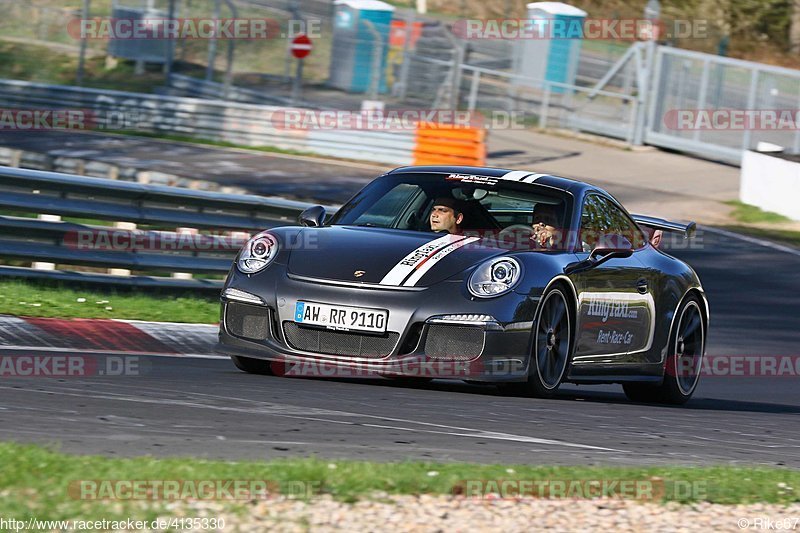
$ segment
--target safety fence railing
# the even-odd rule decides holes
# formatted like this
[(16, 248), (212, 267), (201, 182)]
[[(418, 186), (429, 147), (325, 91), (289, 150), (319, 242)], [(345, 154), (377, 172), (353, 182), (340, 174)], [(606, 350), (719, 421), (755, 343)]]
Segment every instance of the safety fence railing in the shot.
[[(523, 76), (510, 71), (503, 71), (463, 64), (457, 67), (453, 61), (418, 55), (413, 58), (419, 64), (426, 64), (437, 69), (442, 73), (436, 100), (438, 106), (464, 109), (482, 114), (485, 121), (495, 128), (527, 127), (535, 124), (541, 128), (551, 127), (595, 132), (632, 143), (635, 135), (640, 102), (637, 95)], [(498, 117), (498, 112), (503, 113), (502, 118)]]
[[(431, 139), (426, 125), (413, 121), (396, 128), (351, 125), (353, 117), (349, 116), (343, 121), (337, 110), (314, 110), (277, 106), (259, 105), (225, 101), (50, 85), (12, 80), (0, 80), (0, 105), (3, 109), (20, 110), (61, 110), (73, 112), (74, 129), (137, 132), (175, 135), (255, 147), (266, 146), (340, 158), (401, 165), (414, 164), (420, 138)], [(450, 163), (452, 154), (445, 135), (443, 144), (427, 145), (425, 162)], [(473, 137), (483, 146), (485, 136), (477, 134)], [(475, 164), (482, 164), (483, 159), (475, 158)]]
[(0, 275), (24, 278), (49, 278), (90, 283), (218, 290), (234, 256), (250, 236), (270, 227), (296, 224), (297, 217), (309, 204), (284, 199), (203, 191), (0, 166)]

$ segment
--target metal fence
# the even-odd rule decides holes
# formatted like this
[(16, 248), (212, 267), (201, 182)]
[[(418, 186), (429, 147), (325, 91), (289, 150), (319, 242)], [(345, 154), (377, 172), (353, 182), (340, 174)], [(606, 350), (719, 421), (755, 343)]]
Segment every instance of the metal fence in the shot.
[(720, 129), (696, 127), (682, 128), (667, 119), (669, 113), (684, 110), (790, 110), (794, 113), (800, 106), (800, 71), (661, 46), (656, 53), (645, 141), (649, 144), (720, 159), (739, 164), (744, 150), (755, 148), (759, 142), (770, 142), (800, 154), (800, 128), (793, 127), (784, 129), (730, 128)]
[(234, 256), (250, 235), (277, 225), (295, 224), (297, 217), (309, 204), (282, 199), (201, 191), (0, 166), (0, 208), (4, 214), (0, 216), (0, 275), (30, 278), (42, 277), (91, 283), (218, 290)]
[(517, 113), (542, 127), (556, 127), (589, 132), (622, 139), (631, 144), (647, 144), (681, 151), (738, 165), (745, 150), (755, 148), (759, 142), (773, 143), (800, 154), (800, 128), (793, 127), (765, 129), (751, 128), (687, 126), (674, 123), (675, 112), (689, 111), (696, 117), (715, 110), (758, 111), (796, 111), (800, 103), (800, 71), (669, 47), (651, 42), (637, 42), (621, 53), (619, 48), (605, 57), (595, 47), (580, 55), (578, 71), (574, 85), (520, 76), (511, 65), (504, 69), (487, 68), (470, 64), (453, 50), (449, 57), (440, 50), (435, 57), (418, 50), (411, 57), (411, 78), (420, 78), (418, 91), (408, 96), (433, 107), (458, 108), (488, 112), (499, 110)]

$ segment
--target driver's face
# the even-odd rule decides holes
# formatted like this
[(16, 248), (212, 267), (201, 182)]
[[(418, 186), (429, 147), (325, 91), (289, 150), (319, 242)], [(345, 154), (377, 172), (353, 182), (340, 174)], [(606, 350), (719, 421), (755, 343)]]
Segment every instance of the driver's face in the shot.
[(450, 233), (455, 233), (457, 224), (461, 222), (463, 215), (459, 213), (457, 217), (453, 209), (446, 206), (435, 205), (430, 215), (430, 223), (432, 231), (446, 231)]

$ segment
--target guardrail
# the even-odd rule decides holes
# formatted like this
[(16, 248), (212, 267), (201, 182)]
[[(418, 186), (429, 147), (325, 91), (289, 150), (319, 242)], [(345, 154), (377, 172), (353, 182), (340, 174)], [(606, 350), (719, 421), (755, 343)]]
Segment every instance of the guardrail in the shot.
[[(0, 215), (0, 258), (7, 264), (0, 267), (0, 275), (30, 278), (51, 278), (69, 281), (150, 287), (173, 287), (218, 290), (236, 252), (253, 233), (278, 225), (294, 224), (299, 213), (310, 205), (285, 199), (236, 194), (228, 194), (8, 167), (0, 167), (0, 209), (7, 214)], [(212, 278), (193, 279), (192, 274), (212, 275)]]
[[(14, 80), (0, 80), (0, 100), (4, 108), (80, 110), (88, 113), (90, 123), (85, 125), (85, 129), (117, 130), (178, 135), (255, 147), (268, 146), (342, 158), (400, 165), (416, 164), (415, 151), (429, 139), (423, 135), (425, 127), (396, 130), (364, 129), (306, 127), (295, 127), (286, 124), (287, 112), (314, 113), (313, 110), (206, 99), (126, 92), (41, 84)], [(445, 137), (440, 144), (426, 144), (425, 162), (450, 163), (451, 148)], [(485, 153), (484, 132), (475, 136), (476, 154)], [(473, 164), (483, 164), (485, 157), (475, 157)]]

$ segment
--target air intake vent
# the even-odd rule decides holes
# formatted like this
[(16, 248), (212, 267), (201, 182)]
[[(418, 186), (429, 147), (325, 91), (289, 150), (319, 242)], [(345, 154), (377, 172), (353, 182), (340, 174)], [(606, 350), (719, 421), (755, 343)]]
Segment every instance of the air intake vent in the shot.
[(370, 358), (380, 358), (390, 355), (399, 339), (399, 333), (389, 332), (383, 335), (366, 335), (357, 333), (302, 327), (293, 322), (284, 322), (284, 333), (287, 343), (294, 349), (323, 354)]
[(461, 361), (473, 359), (483, 353), (485, 332), (482, 328), (451, 325), (432, 324), (428, 326), (428, 331), (425, 343), (425, 353), (429, 358), (436, 359), (457, 360)]
[(269, 311), (267, 308), (234, 302), (228, 302), (226, 306), (225, 315), (225, 325), (228, 332), (235, 336), (258, 341), (264, 340), (268, 337), (269, 331)]

